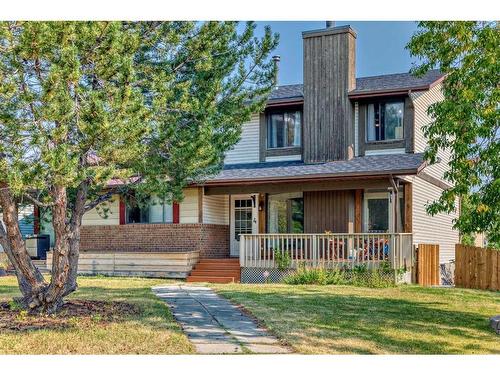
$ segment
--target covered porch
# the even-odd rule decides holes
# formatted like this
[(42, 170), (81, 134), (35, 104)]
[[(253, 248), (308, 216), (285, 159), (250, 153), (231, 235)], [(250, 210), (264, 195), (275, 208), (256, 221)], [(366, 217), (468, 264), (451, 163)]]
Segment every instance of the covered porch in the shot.
[(353, 178), (349, 179), (309, 181), (300, 183), (288, 182), (218, 186), (204, 186), (204, 197), (209, 198), (215, 196), (227, 202), (228, 212), (230, 256), (239, 258), (241, 267), (264, 268), (278, 268), (277, 258), (288, 258), (290, 268), (296, 268), (302, 265), (314, 267), (319, 266), (328, 268), (351, 267), (362, 264), (372, 268), (388, 262), (392, 268), (404, 268), (412, 262), (411, 184), (391, 176), (386, 178)]
[(301, 162), (262, 163), (250, 166), (244, 165), (227, 167), (217, 178), (207, 181), (203, 187), (203, 199), (225, 202), (229, 232), (230, 256), (239, 258), (241, 267), (259, 270), (284, 268), (295, 269), (301, 266), (350, 269), (362, 265), (367, 268), (389, 267), (393, 269), (410, 268), (414, 261), (412, 227), (412, 185), (409, 176), (417, 174), (422, 163), (421, 155), (399, 155), (397, 160), (376, 156), (346, 161), (306, 165)]

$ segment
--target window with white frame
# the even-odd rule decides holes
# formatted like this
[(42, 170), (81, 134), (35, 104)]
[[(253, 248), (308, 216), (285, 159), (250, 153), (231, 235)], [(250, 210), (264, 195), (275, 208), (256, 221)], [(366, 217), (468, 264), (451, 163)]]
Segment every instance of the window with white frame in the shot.
[(268, 229), (269, 233), (304, 233), (304, 213), (303, 194), (301, 193), (292, 193), (274, 194), (268, 196)]

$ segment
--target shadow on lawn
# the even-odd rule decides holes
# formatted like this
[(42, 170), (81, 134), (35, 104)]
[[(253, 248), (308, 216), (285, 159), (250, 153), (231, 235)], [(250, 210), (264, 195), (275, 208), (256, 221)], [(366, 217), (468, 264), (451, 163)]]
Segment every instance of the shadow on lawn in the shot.
[[(494, 333), (489, 329), (487, 317), (478, 313), (447, 309), (446, 300), (433, 302), (425, 301), (421, 302), (404, 299), (363, 297), (356, 295), (339, 295), (314, 292), (295, 295), (274, 290), (269, 292), (247, 291), (227, 291), (222, 293), (229, 298), (245, 304), (277, 334), (293, 344), (313, 346), (320, 340), (327, 340), (332, 343), (329, 347), (338, 352), (353, 353), (374, 353), (367, 347), (375, 345), (379, 352), (427, 354), (472, 352), (480, 350), (491, 353), (500, 353), (500, 342)], [(356, 344), (349, 344), (350, 340), (355, 340)]]
[[(91, 286), (91, 287), (84, 286), (79, 288), (76, 292), (65, 298), (65, 300), (77, 299), (80, 300), (92, 300), (111, 301), (126, 302), (134, 305), (138, 307), (138, 313), (124, 315), (119, 317), (119, 321), (136, 323), (156, 329), (164, 329), (180, 331), (180, 328), (174, 319), (166, 304), (156, 297), (149, 287), (118, 288), (100, 287)], [(9, 301), (14, 297), (21, 295), (17, 286), (0, 286), (0, 300)], [(63, 330), (70, 329), (70, 326), (55, 326), (53, 327), (46, 327), (43, 329), (56, 330)], [(92, 318), (100, 318), (98, 316)]]

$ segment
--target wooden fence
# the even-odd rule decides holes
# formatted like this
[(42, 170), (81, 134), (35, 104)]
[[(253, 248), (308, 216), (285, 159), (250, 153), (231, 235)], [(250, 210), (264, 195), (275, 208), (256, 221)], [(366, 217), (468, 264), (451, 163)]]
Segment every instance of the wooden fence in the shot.
[(440, 285), (440, 274), (439, 251), (439, 245), (435, 244), (419, 244), (417, 252), (417, 280), (419, 285), (425, 286)]
[(489, 290), (500, 291), (500, 251), (498, 250), (457, 244), (455, 247), (455, 286), (459, 287)]

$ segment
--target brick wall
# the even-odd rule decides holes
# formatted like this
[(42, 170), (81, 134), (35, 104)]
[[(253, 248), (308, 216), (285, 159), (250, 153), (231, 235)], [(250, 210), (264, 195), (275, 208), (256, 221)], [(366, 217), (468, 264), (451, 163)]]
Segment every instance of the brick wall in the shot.
[(152, 252), (182, 252), (199, 250), (201, 258), (209, 257), (213, 258), (229, 256), (229, 226), (225, 225), (205, 224), (129, 224), (123, 225), (81, 226), (81, 251), (131, 252), (135, 251)]
[(229, 257), (230, 253), (229, 252), (230, 243), (229, 245), (229, 226), (225, 225), (203, 224), (201, 230), (201, 238), (202, 238), (200, 250), (200, 258), (222, 258)]

